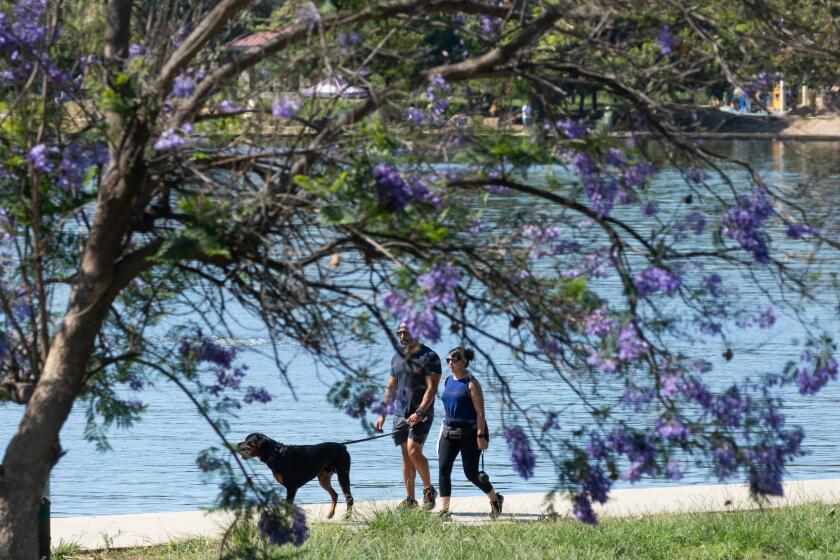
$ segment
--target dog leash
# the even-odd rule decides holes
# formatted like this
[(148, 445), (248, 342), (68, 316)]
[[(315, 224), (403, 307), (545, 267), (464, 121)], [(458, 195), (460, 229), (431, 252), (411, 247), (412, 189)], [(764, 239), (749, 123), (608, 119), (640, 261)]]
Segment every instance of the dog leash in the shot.
[[(348, 445), (362, 442), (369, 441), (394, 435), (399, 432), (406, 431), (410, 428), (407, 427), (406, 428), (395, 430), (389, 433), (385, 434), (378, 435), (366, 438), (348, 441), (339, 443), (343, 445)], [(421, 422), (426, 422), (428, 418), (424, 418)]]
[(401, 431), (406, 431), (404, 430), (396, 430), (390, 433), (378, 435), (366, 438), (348, 441), (340, 442), (343, 445), (348, 445), (368, 441), (372, 440), (386, 437), (391, 436)]

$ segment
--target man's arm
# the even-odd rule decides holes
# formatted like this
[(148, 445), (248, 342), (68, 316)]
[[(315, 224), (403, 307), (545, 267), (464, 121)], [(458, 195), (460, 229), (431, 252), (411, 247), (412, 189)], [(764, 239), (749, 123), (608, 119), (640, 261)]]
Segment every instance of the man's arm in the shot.
[[(425, 376), (426, 388), (422, 400), (418, 408), (424, 415), (432, 408), (441, 376), (441, 374), (434, 374)], [(411, 427), (423, 419), (416, 412), (409, 417), (408, 422)]]
[[(396, 389), (397, 382), (395, 375), (390, 375), (383, 398), (383, 404), (386, 409), (388, 404)], [(383, 412), (377, 419), (374, 424), (375, 431), (382, 432), (385, 420), (385, 416)]]

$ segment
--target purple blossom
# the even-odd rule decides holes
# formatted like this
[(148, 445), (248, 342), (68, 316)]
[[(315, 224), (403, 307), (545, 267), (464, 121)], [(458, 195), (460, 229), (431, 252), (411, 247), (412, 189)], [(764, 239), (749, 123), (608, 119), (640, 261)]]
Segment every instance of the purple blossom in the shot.
[(494, 17), (482, 16), (480, 20), (482, 33), (488, 36), (493, 35), (497, 33), (501, 27), (502, 22), (501, 18)]
[(573, 498), (572, 514), (580, 521), (587, 524), (594, 525), (596, 524), (597, 520), (594, 513), (590, 499), (584, 494), (579, 494)]
[(411, 106), (406, 112), (405, 116), (405, 120), (410, 123), (414, 125), (418, 125), (422, 123), (424, 119), (424, 115), (421, 110), (413, 106)]
[(614, 327), (614, 321), (607, 315), (607, 311), (605, 307), (600, 307), (592, 312), (586, 317), (584, 329), (587, 335), (603, 337), (610, 333)]
[(634, 164), (627, 167), (622, 174), (622, 183), (628, 188), (636, 188), (644, 184), (656, 171), (653, 165), (647, 162)]
[(49, 154), (55, 151), (54, 149), (48, 149), (46, 145), (42, 143), (35, 146), (30, 150), (27, 156), (27, 160), (31, 163), (33, 168), (37, 171), (43, 173), (50, 173), (55, 165), (49, 160)]
[(429, 305), (450, 305), (455, 301), (454, 292), (459, 283), (460, 271), (449, 263), (441, 265), (436, 263), (433, 266), (431, 271), (418, 277), (418, 283), (422, 289)]
[(144, 405), (142, 401), (134, 399), (126, 401), (122, 401), (126, 408), (127, 408), (133, 412), (139, 412), (143, 410)]
[(154, 145), (154, 148), (159, 151), (166, 151), (175, 149), (188, 144), (194, 140), (183, 136), (171, 128), (169, 128), (163, 132)]
[(813, 372), (809, 372), (806, 367), (802, 367), (796, 377), (796, 383), (800, 393), (804, 395), (811, 395), (815, 394), (825, 385), (831, 380), (836, 380), (837, 376), (837, 361), (832, 357), (828, 358), (817, 358)]
[(794, 239), (801, 239), (805, 235), (819, 235), (819, 230), (813, 226), (803, 223), (789, 223), (787, 229), (787, 236)]
[(635, 412), (639, 412), (643, 410), (652, 400), (654, 395), (654, 390), (651, 388), (644, 388), (640, 389), (632, 387), (626, 388), (622, 399), (622, 403), (627, 406), (632, 406)]
[(426, 308), (419, 311), (413, 310), (408, 312), (403, 318), (402, 322), (404, 322), (412, 336), (417, 339), (422, 339), (436, 342), (440, 340), (441, 331), (435, 314), (432, 308)]
[(589, 441), (586, 450), (587, 454), (591, 459), (597, 461), (609, 459), (609, 449), (606, 443), (599, 433), (593, 430), (590, 433)]
[(252, 386), (248, 386), (246, 389), (246, 393), (243, 399), (246, 404), (250, 404), (255, 402), (264, 403), (269, 403), (272, 399), (272, 395), (264, 388), (260, 388)]
[(740, 461), (732, 445), (727, 442), (713, 449), (713, 461), (715, 473), (719, 480), (723, 481), (736, 473), (740, 465)]
[(668, 271), (654, 266), (650, 266), (635, 276), (634, 283), (637, 291), (640, 296), (645, 296), (660, 292), (670, 295), (674, 293), (680, 286), (681, 282), (679, 276)]
[(605, 179), (598, 176), (586, 176), (583, 181), (584, 189), (591, 206), (600, 219), (607, 216), (613, 208), (618, 191), (617, 185), (614, 179)]
[(765, 264), (769, 261), (769, 250), (764, 236), (761, 232), (761, 228), (765, 220), (773, 214), (772, 207), (766, 198), (765, 191), (761, 189), (754, 189), (750, 195), (743, 194), (739, 196), (737, 204), (729, 209), (721, 219), (722, 230), (724, 235), (737, 241), (742, 248), (752, 253), (755, 260), (760, 263)]
[(219, 112), (223, 114), (227, 114), (239, 112), (243, 109), (242, 105), (228, 99), (225, 99), (220, 103), (219, 108)]
[(647, 353), (648, 348), (648, 344), (639, 338), (636, 328), (631, 323), (618, 328), (618, 336), (619, 360), (627, 361), (636, 359)]
[(665, 473), (666, 477), (670, 480), (680, 480), (684, 477), (684, 473), (680, 466), (679, 462), (673, 459), (669, 459), (665, 466)]
[(171, 96), (175, 98), (186, 98), (192, 95), (197, 85), (195, 80), (191, 77), (182, 73), (174, 79)]
[(695, 235), (700, 235), (703, 233), (706, 223), (706, 218), (699, 212), (694, 211), (690, 213), (686, 218), (683, 225), (686, 227), (691, 228)]
[(680, 420), (676, 418), (672, 418), (667, 420), (663, 418), (659, 418), (657, 421), (657, 429), (663, 437), (671, 439), (680, 439), (685, 437), (688, 433), (688, 431)]
[(419, 202), (433, 205), (437, 209), (442, 208), (443, 200), (439, 194), (432, 193), (424, 181), (413, 177), (404, 178), (396, 169), (386, 164), (377, 164), (373, 170), (373, 177), (376, 183), (375, 188), (375, 193), (382, 203), (394, 210), (403, 211), (410, 203)]
[(297, 547), (301, 546), (309, 537), (305, 514), (303, 510), (296, 506), (292, 506), (292, 511), (290, 519), (284, 518), (279, 511), (267, 512), (261, 513), (257, 526), (261, 537), (267, 540), (271, 544), (280, 546), (289, 543)]
[(659, 203), (655, 201), (650, 201), (645, 204), (643, 211), (645, 216), (651, 217), (657, 214), (659, 210)]
[(63, 187), (75, 192), (81, 189), (87, 171), (94, 165), (103, 165), (109, 163), (110, 157), (107, 148), (103, 145), (86, 146), (78, 142), (74, 142), (65, 149), (62, 155), (62, 159), (59, 165), (59, 177), (58, 184)]
[(664, 55), (670, 54), (675, 47), (679, 44), (679, 40), (672, 36), (670, 32), (670, 28), (668, 24), (664, 24), (661, 29), (657, 38), (654, 42)]
[(348, 399), (347, 403), (345, 404), (344, 411), (347, 415), (353, 418), (363, 418), (366, 414), (367, 410), (372, 408), (377, 399), (377, 393), (371, 387), (361, 392), (354, 398)]
[(146, 51), (144, 46), (139, 44), (130, 44), (128, 50), (128, 56), (129, 60), (133, 60), (137, 58), (145, 55)]
[(142, 381), (139, 380), (135, 378), (131, 378), (129, 382), (129, 388), (134, 391), (138, 391), (142, 389), (143, 385)]
[(722, 279), (719, 273), (713, 273), (707, 276), (703, 280), (703, 282), (705, 289), (712, 297), (719, 298), (723, 293), (721, 288), (722, 284)]
[(533, 476), (536, 462), (536, 457), (530, 448), (527, 437), (522, 427), (518, 426), (503, 429), (503, 435), (511, 451), (511, 459), (515, 470), (519, 473), (522, 478), (527, 479)]
[(299, 104), (293, 100), (285, 99), (279, 99), (274, 102), (272, 106), (272, 115), (277, 118), (293, 119), (299, 111)]
[(604, 159), (605, 163), (612, 165), (616, 167), (620, 167), (624, 166), (627, 162), (627, 158), (624, 152), (618, 148), (613, 147), (609, 150)]
[(588, 130), (578, 121), (568, 119), (563, 121), (558, 121), (556, 124), (557, 128), (569, 139), (578, 139), (588, 135)]

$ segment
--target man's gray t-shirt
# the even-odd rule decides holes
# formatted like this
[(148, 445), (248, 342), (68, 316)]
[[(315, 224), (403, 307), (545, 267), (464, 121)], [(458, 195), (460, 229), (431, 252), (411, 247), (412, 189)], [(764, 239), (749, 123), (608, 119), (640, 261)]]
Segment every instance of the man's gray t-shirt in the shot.
[[(401, 352), (395, 353), (391, 363), (391, 375), (396, 378), (397, 386), (395, 397), (396, 401), (395, 414), (406, 417), (416, 411), (421, 403), (426, 389), (426, 377), (433, 375), (441, 375), (442, 371), (440, 358), (434, 351), (422, 344), (419, 350), (407, 357)], [(433, 405), (425, 414), (432, 415), (433, 411)]]

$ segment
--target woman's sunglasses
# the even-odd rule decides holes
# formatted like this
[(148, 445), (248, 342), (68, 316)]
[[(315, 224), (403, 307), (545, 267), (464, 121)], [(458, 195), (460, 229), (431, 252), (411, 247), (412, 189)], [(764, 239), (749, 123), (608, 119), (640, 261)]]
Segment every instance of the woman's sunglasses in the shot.
[(446, 358), (446, 362), (448, 363), (457, 362), (461, 361), (461, 357), (456, 355), (454, 356), (450, 356)]

